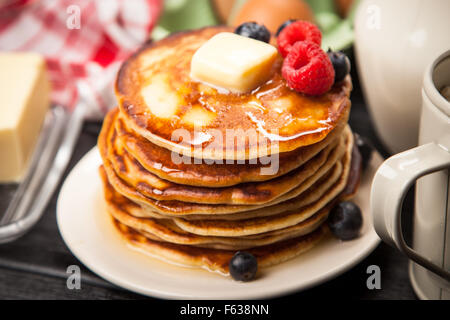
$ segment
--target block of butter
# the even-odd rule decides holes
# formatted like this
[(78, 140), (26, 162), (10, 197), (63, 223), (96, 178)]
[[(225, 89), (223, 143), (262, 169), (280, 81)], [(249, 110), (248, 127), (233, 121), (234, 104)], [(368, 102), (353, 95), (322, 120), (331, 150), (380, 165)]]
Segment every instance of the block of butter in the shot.
[(18, 182), (23, 175), (37, 140), (49, 103), (50, 85), (47, 77), (44, 59), (39, 55), (31, 53), (0, 53), (0, 182)]
[(257, 87), (269, 79), (271, 68), (277, 56), (277, 49), (273, 46), (264, 42), (241, 36), (233, 33), (223, 32), (214, 36), (202, 45), (195, 53), (191, 61), (191, 77), (196, 80), (204, 82), (214, 86), (226, 89), (232, 92), (243, 93), (248, 92)]

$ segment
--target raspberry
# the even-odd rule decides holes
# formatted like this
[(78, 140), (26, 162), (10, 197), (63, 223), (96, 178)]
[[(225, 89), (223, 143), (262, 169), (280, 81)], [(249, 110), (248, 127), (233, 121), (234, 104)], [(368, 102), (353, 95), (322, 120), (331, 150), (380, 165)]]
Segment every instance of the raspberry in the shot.
[(278, 48), (282, 56), (286, 57), (289, 52), (294, 44), (299, 41), (309, 41), (315, 43), (320, 46), (321, 44), (321, 33), (317, 26), (309, 22), (305, 21), (297, 21), (290, 24), (283, 29), (278, 36), (277, 40), (278, 44)]
[(320, 95), (328, 91), (333, 85), (335, 74), (333, 66), (327, 54), (316, 44), (311, 42), (302, 41), (294, 44), (292, 48), (283, 63), (282, 70), (282, 74), (290, 88), (302, 93), (310, 95)]

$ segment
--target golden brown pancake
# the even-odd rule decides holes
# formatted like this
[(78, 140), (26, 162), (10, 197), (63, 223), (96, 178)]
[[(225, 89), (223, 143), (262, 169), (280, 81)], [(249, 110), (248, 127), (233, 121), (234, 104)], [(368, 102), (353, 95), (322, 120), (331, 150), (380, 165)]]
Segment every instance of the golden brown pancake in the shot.
[[(270, 216), (285, 211), (297, 209), (303, 206), (307, 205), (316, 201), (322, 197), (327, 190), (339, 179), (342, 172), (342, 167), (341, 163), (336, 163), (334, 167), (327, 172), (323, 177), (319, 179), (313, 184), (309, 182), (305, 185), (305, 191), (298, 196), (279, 203), (274, 205), (263, 207), (258, 206), (254, 209), (246, 211), (238, 211), (237, 213), (215, 214), (193, 214), (181, 216), (185, 219), (190, 220), (241, 220), (256, 217)], [(139, 209), (131, 210), (130, 214), (136, 217), (147, 217), (161, 219), (165, 219), (169, 217), (177, 217), (175, 216), (166, 215), (153, 211), (151, 211), (144, 207), (139, 206)], [(310, 178), (312, 182), (314, 180)]]
[(188, 202), (201, 203), (243, 204), (247, 205), (254, 204), (263, 204), (271, 201), (297, 187), (316, 172), (325, 162), (334, 148), (343, 148), (344, 138), (334, 140), (315, 156), (302, 166), (294, 170), (289, 174), (268, 181), (242, 184), (228, 187), (216, 188), (198, 187), (176, 184), (162, 179), (143, 168), (138, 161), (131, 157), (118, 138), (112, 121), (106, 119), (102, 134), (100, 136), (99, 144), (102, 155), (110, 161), (103, 160), (105, 166), (111, 165), (116, 174), (126, 183), (144, 196), (157, 200), (176, 200)]
[[(181, 238), (172, 238), (173, 234), (162, 228), (158, 237), (153, 233), (131, 228), (114, 219), (116, 227), (124, 239), (133, 246), (157, 258), (192, 267), (198, 267), (220, 272), (227, 275), (229, 261), (237, 249), (231, 250), (219, 249), (214, 247), (224, 245), (219, 243), (206, 243), (212, 239), (217, 240), (217, 237), (210, 237), (196, 238), (188, 245), (163, 241), (163, 238), (182, 241), (196, 236), (184, 231), (176, 230), (181, 232)], [(291, 238), (266, 245), (245, 249), (257, 257), (259, 267), (267, 267), (290, 259), (310, 249), (323, 239), (328, 232), (327, 226), (323, 224), (315, 231), (299, 237)], [(338, 198), (346, 198), (350, 195), (345, 192), (354, 193), (354, 188), (358, 183), (360, 175), (360, 158), (352, 156), (351, 167), (348, 171), (350, 176), (347, 180), (347, 185)], [(108, 188), (105, 196), (108, 202), (108, 193), (111, 195), (116, 194), (113, 198), (117, 206), (122, 209), (129, 206), (124, 206), (125, 203), (139, 208), (127, 199), (117, 194), (113, 188)], [(270, 232), (271, 237), (284, 234), (286, 229), (279, 229)], [(333, 205), (335, 199), (319, 212), (318, 216)], [(105, 172), (101, 168), (100, 172), (105, 184), (108, 185)], [(260, 239), (261, 235), (240, 237), (246, 239)], [(238, 246), (243, 243), (232, 243)], [(301, 223), (292, 227), (294, 228), (301, 225)], [(224, 237), (220, 237), (224, 243)], [(189, 235), (186, 239), (184, 235)], [(197, 242), (196, 246), (192, 242)], [(213, 248), (208, 248), (209, 244)]]
[[(253, 210), (240, 212), (229, 214), (210, 215), (202, 214), (197, 215), (195, 214), (182, 216), (186, 220), (243, 220), (258, 217), (262, 217), (274, 215), (284, 212), (297, 210), (302, 207), (306, 206), (321, 199), (331, 188), (336, 183), (342, 172), (337, 166), (341, 166), (338, 162), (333, 169), (313, 184), (307, 187), (307, 191), (299, 196), (274, 205)], [(344, 200), (351, 199), (356, 193), (359, 183), (361, 175), (361, 157), (356, 146), (353, 144), (351, 163), (348, 175), (347, 183), (344, 189), (339, 196), (339, 199)], [(136, 217), (150, 217), (158, 219), (166, 219), (168, 216), (150, 210), (146, 210), (141, 207), (137, 207), (136, 209), (130, 210), (130, 214)], [(106, 173), (105, 177), (102, 179), (106, 179)]]
[[(191, 59), (194, 53), (200, 46), (217, 33), (232, 30), (227, 27), (207, 27), (199, 30), (176, 33), (160, 41), (145, 45), (123, 64), (118, 74), (115, 88), (120, 110), (126, 124), (139, 135), (162, 147), (192, 157), (204, 159), (251, 159), (274, 153), (287, 152), (322, 141), (339, 123), (346, 121), (350, 103), (349, 96), (351, 88), (350, 76), (323, 95), (314, 97), (303, 95), (290, 89), (281, 74), (282, 59), (280, 55), (274, 64), (268, 81), (251, 92), (243, 94), (237, 94), (221, 91), (191, 79), (189, 75)], [(230, 143), (223, 143), (222, 139), (230, 138), (229, 129), (234, 130), (234, 145)], [(188, 136), (173, 138), (173, 133), (180, 133), (180, 129)], [(251, 139), (253, 132), (257, 139)]]
[[(226, 275), (229, 273), (228, 266), (230, 260), (236, 251), (234, 250), (227, 250), (207, 248), (176, 244), (167, 242), (152, 240), (137, 231), (122, 224), (116, 220), (113, 220), (118, 231), (125, 240), (133, 246), (140, 249), (152, 256), (165, 261), (169, 260), (175, 263), (190, 267), (204, 268), (213, 271), (217, 271)], [(252, 253), (257, 259), (259, 268), (272, 266), (293, 258), (311, 249), (325, 237), (328, 232), (327, 227), (323, 225), (313, 232), (306, 235), (286, 240), (263, 246), (247, 249), (246, 251)]]
[(279, 161), (279, 169), (273, 174), (269, 174), (266, 170), (265, 174), (261, 174), (261, 170), (269, 165), (264, 165), (259, 161), (253, 164), (247, 160), (245, 164), (237, 163), (233, 165), (228, 164), (224, 161), (220, 164), (216, 162), (212, 164), (208, 164), (202, 161), (201, 163), (194, 163), (195, 159), (189, 158), (189, 162), (177, 164), (172, 160), (172, 154), (170, 150), (160, 147), (146, 139), (141, 137), (127, 127), (120, 115), (115, 116), (115, 111), (110, 111), (105, 120), (105, 126), (109, 126), (109, 123), (114, 122), (116, 127), (118, 138), (125, 147), (128, 153), (134, 158), (148, 171), (165, 180), (180, 184), (196, 186), (213, 187), (224, 187), (247, 182), (253, 182), (270, 180), (283, 175), (299, 167), (312, 158), (341, 135), (347, 121), (341, 122), (328, 134), (326, 138), (317, 143), (288, 152), (285, 152), (278, 155)]
[(214, 237), (197, 235), (185, 231), (180, 228), (170, 219), (136, 218), (128, 213), (133, 210), (139, 210), (139, 206), (117, 193), (108, 182), (104, 179), (104, 193), (108, 212), (119, 222), (143, 234), (150, 239), (155, 240), (187, 245), (191, 245), (221, 249), (237, 250), (266, 245), (272, 243), (307, 234), (312, 232), (320, 226), (328, 216), (329, 208), (326, 207), (310, 218), (294, 226), (280, 230), (255, 235), (240, 237)]
[[(131, 245), (159, 258), (188, 266), (197, 266), (227, 274), (230, 259), (237, 250), (246, 250), (257, 257), (259, 267), (265, 267), (282, 262), (310, 249), (327, 234), (326, 220), (330, 209), (339, 201), (350, 198), (356, 191), (361, 171), (361, 158), (353, 142), (353, 136), (347, 124), (350, 108), (351, 79), (349, 75), (323, 95), (312, 97), (291, 90), (281, 74), (282, 57), (278, 56), (271, 69), (268, 81), (248, 93), (234, 93), (193, 80), (190, 76), (191, 59), (196, 50), (217, 33), (233, 31), (228, 27), (216, 26), (174, 34), (158, 42), (146, 44), (124, 63), (118, 73), (115, 89), (119, 108), (107, 113), (98, 143), (103, 164), (99, 169), (103, 184), (107, 210), (120, 234)], [(278, 159), (279, 169), (265, 176), (266, 169)], [(265, 155), (272, 155), (269, 165), (262, 162)], [(174, 161), (178, 154), (184, 155), (183, 162)]]
[[(121, 179), (116, 174), (110, 165), (106, 164), (104, 167), (109, 181), (117, 191), (134, 202), (138, 203), (145, 208), (151, 211), (155, 211), (164, 215), (173, 216), (183, 216), (193, 214), (199, 214), (212, 215), (227, 214), (252, 210), (258, 209), (269, 210), (276, 209), (270, 207), (277, 204), (299, 196), (329, 171), (339, 160), (344, 153), (351, 154), (353, 143), (352, 135), (348, 128), (346, 131), (346, 146), (344, 149), (340, 148), (336, 148), (329, 156), (325, 164), (318, 168), (316, 172), (297, 187), (283, 195), (273, 200), (262, 205), (237, 205), (215, 204), (208, 204), (192, 203), (174, 200), (162, 201), (152, 199), (143, 195), (128, 185)], [(103, 162), (107, 164), (109, 160), (103, 155)], [(99, 145), (101, 154), (103, 152), (101, 146)], [(350, 158), (349, 154), (346, 158)]]

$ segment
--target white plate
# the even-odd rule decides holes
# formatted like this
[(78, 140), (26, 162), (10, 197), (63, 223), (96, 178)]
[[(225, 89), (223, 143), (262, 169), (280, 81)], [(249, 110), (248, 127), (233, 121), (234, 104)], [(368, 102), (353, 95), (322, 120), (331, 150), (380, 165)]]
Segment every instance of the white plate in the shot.
[(103, 278), (117, 285), (132, 291), (146, 295), (163, 298), (188, 299), (246, 299), (267, 298), (281, 295), (308, 288), (335, 277), (355, 265), (370, 253), (380, 241), (373, 228), (369, 208), (369, 198), (371, 182), (376, 169), (383, 160), (375, 152), (370, 165), (363, 177), (358, 194), (354, 200), (363, 211), (364, 221), (361, 237), (352, 241), (342, 242), (330, 236), (310, 251), (282, 264), (261, 270), (260, 276), (252, 282), (243, 283), (234, 281), (230, 278), (204, 270), (171, 265), (129, 247), (115, 231), (111, 221), (105, 211), (98, 168), (101, 163), (97, 148), (93, 148), (74, 168), (63, 185), (57, 202), (57, 221), (60, 232), (65, 242), (74, 255), (91, 270)]

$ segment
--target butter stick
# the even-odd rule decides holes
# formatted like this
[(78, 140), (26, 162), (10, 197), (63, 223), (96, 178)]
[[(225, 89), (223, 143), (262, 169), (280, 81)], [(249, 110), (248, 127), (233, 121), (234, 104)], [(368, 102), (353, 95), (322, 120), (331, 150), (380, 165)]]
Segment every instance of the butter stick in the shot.
[(216, 87), (223, 88), (232, 92), (241, 93), (248, 92), (265, 82), (270, 76), (270, 72), (277, 55), (277, 49), (273, 46), (264, 42), (241, 36), (233, 33), (223, 32), (214, 36), (201, 46), (195, 53), (191, 61), (191, 77), (196, 80), (201, 81)]
[(49, 107), (50, 86), (48, 81), (44, 59), (39, 55), (31, 53), (0, 53), (0, 182), (17, 182), (22, 178), (36, 143), (46, 112)]

